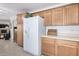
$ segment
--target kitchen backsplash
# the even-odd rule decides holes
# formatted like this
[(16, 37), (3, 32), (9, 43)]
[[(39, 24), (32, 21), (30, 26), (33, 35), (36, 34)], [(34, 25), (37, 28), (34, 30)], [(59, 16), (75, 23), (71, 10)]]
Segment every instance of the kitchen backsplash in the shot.
[(59, 35), (62, 36), (60, 35), (64, 36), (75, 37), (79, 37), (79, 26), (77, 25), (78, 26), (73, 25), (75, 26), (49, 26), (45, 28), (52, 29), (57, 29), (57, 35)]

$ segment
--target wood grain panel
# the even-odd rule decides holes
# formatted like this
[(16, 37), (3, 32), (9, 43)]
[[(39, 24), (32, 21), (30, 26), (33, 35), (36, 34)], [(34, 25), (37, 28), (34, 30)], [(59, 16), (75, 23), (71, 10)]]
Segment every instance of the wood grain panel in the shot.
[(51, 55), (49, 56), (55, 55), (55, 40), (49, 39), (51, 38), (44, 38), (46, 37), (42, 38), (42, 53), (46, 55)]
[(74, 4), (66, 6), (64, 8), (64, 25), (74, 25), (79, 24), (78, 13), (79, 12), (78, 8), (78, 4)]
[(22, 24), (18, 24), (17, 27), (17, 43), (19, 46), (23, 46), (23, 25)]
[(73, 47), (61, 45), (62, 46), (58, 45), (57, 48), (57, 56), (77, 56), (77, 47)]
[(57, 40), (56, 43), (56, 55), (59, 56), (77, 56), (77, 42), (71, 41), (61, 40)]
[(63, 25), (63, 15), (64, 17), (63, 12), (63, 8), (62, 7), (58, 8), (52, 9), (52, 25)]
[(45, 18), (44, 22), (45, 26), (53, 25), (52, 24), (52, 10), (51, 9), (49, 10), (44, 11), (44, 20)]
[(41, 16), (44, 20), (44, 25), (47, 26), (52, 25), (52, 18), (51, 14), (52, 16), (51, 10), (44, 10), (46, 11), (41, 11), (33, 14), (33, 16)]

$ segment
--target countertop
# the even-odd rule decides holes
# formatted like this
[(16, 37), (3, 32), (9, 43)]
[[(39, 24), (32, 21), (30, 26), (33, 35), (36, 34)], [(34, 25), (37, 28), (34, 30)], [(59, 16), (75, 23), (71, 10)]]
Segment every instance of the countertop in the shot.
[(44, 37), (53, 38), (57, 39), (64, 40), (76, 41), (78, 42), (79, 41), (79, 37), (74, 37), (62, 36), (56, 36), (46, 35), (41, 36)]

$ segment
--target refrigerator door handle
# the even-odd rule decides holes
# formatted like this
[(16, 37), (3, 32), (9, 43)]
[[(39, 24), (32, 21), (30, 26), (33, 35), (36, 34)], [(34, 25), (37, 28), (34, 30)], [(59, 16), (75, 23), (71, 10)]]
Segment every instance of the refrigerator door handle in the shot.
[(26, 34), (28, 38), (29, 36), (29, 31), (27, 30), (25, 30), (25, 34)]

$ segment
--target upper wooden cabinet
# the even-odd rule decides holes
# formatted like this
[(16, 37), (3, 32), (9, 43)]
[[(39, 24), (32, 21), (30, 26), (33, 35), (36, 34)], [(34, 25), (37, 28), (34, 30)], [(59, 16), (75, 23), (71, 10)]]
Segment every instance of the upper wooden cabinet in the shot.
[(51, 9), (39, 12), (33, 14), (34, 16), (37, 15), (42, 16), (44, 19), (44, 23), (46, 26), (51, 25), (79, 25), (79, 4), (72, 4), (64, 6)]
[(44, 24), (45, 26), (52, 25), (52, 18), (51, 14), (52, 16), (51, 10), (46, 10), (44, 11), (38, 12), (33, 14), (33, 16), (38, 16), (38, 15), (42, 17), (44, 20)]
[(23, 23), (23, 19), (21, 18), (23, 18), (22, 15), (23, 14), (17, 14), (17, 24), (22, 24)]
[(51, 17), (52, 13), (52, 10), (51, 9), (49, 10), (45, 10), (44, 13), (44, 20), (45, 18), (44, 22), (45, 26), (53, 25), (52, 24), (52, 15)]
[(63, 8), (62, 7), (58, 8), (52, 9), (52, 25), (63, 25), (63, 16), (64, 12), (63, 14)]
[(78, 20), (79, 15), (78, 17), (79, 12), (78, 8), (79, 8), (78, 4), (69, 4), (71, 5), (63, 6), (58, 8), (52, 9), (52, 25), (76, 25), (77, 24), (78, 26), (79, 22), (79, 18)]
[(70, 4), (72, 5), (68, 5), (63, 7), (64, 9), (64, 20), (63, 18), (64, 22), (63, 21), (64, 25), (74, 25), (79, 24), (79, 18), (78, 20), (79, 16), (78, 13), (79, 15), (79, 9), (78, 11), (79, 7), (78, 4)]
[(40, 12), (35, 12), (37, 13), (33, 13), (33, 16), (39, 16), (40, 14)]
[(26, 14), (27, 13), (22, 13), (24, 14), (17, 14), (17, 19), (16, 17), (17, 23), (18, 24), (23, 24), (23, 19)]
[(40, 17), (44, 18), (44, 14), (43, 11), (38, 12), (34, 13), (33, 12), (33, 16), (42, 16)]

